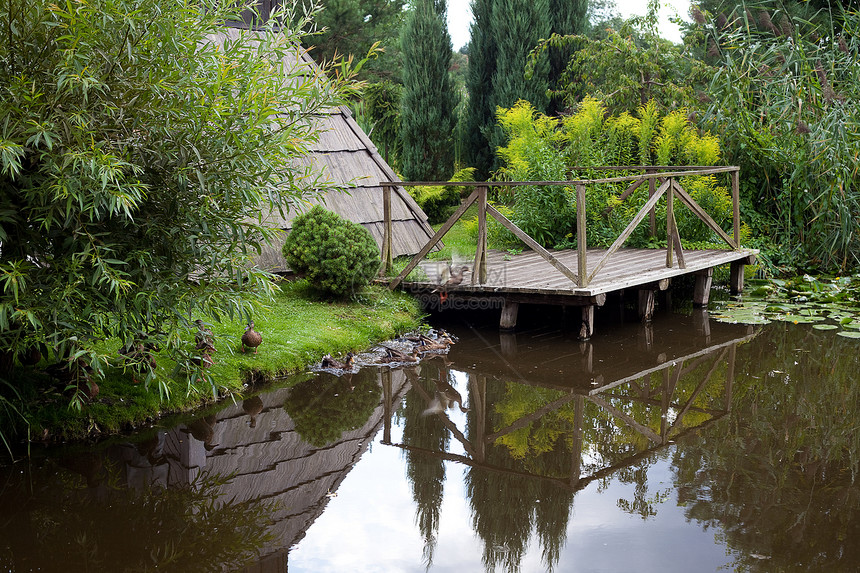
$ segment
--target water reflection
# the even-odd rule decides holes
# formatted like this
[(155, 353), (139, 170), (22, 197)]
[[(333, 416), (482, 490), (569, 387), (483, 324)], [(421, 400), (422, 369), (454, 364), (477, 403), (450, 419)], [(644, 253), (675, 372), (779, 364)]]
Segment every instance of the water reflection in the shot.
[[(662, 330), (655, 334), (652, 324), (643, 325), (631, 348), (624, 349), (619, 340), (565, 344), (559, 332), (529, 335), (527, 345), (517, 343), (516, 335), (502, 334), (497, 346), (478, 335), (455, 348), (449, 357), (427, 361), (411, 376), (403, 410), (397, 414), (405, 418), (402, 443), (384, 442), (404, 450), (416, 506), (416, 519), (425, 542), (424, 563), (431, 565), (446, 471), (442, 460), (458, 462), (468, 467), (466, 479), (474, 526), (483, 543), (483, 561), (486, 569), (518, 570), (533, 533), (541, 546), (544, 567), (549, 570), (557, 566), (576, 492), (593, 482), (617, 473), (636, 486), (634, 498), (618, 502), (625, 511), (645, 518), (655, 514), (647, 485), (648, 458), (681, 436), (700, 429), (725, 415), (731, 406), (736, 347), (756, 336), (750, 328), (716, 324), (714, 330), (699, 312), (681, 337)], [(452, 385), (452, 362), (473, 365), (466, 371), (469, 408), (462, 408), (462, 398)], [(454, 402), (467, 412), (465, 428), (459, 428), (448, 407)], [(462, 454), (454, 453), (449, 446), (455, 441)], [(457, 398), (446, 403), (440, 396), (451, 394)], [(388, 403), (386, 421), (395, 414)], [(572, 349), (560, 358), (559, 348)]]
[[(0, 570), (217, 571), (301, 571), (376, 570), (597, 571), (638, 570), (675, 571), (730, 569), (754, 571), (857, 570), (860, 560), (853, 538), (860, 528), (860, 496), (854, 482), (860, 462), (858, 359), (855, 342), (802, 326), (778, 324), (759, 330), (709, 321), (706, 312), (655, 321), (652, 325), (621, 324), (584, 343), (562, 330), (545, 327), (511, 336), (461, 325), (453, 332), (461, 338), (449, 353), (403, 369), (368, 369), (340, 378), (327, 373), (306, 376), (291, 387), (262, 394), (129, 441), (80, 452), (56, 451), (0, 471)], [(620, 539), (610, 550), (600, 532), (617, 527)], [(404, 485), (405, 507), (397, 500)]]

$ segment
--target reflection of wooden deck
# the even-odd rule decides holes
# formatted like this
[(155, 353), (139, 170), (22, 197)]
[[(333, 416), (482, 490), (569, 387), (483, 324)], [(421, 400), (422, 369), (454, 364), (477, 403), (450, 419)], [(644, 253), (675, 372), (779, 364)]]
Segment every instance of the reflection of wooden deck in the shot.
[[(535, 251), (529, 251), (514, 255), (494, 250), (488, 251), (487, 264), (487, 281), (483, 284), (471, 284), (471, 276), (468, 270), (462, 284), (446, 288), (449, 293), (474, 293), (527, 294), (583, 297), (592, 297), (627, 288), (657, 285), (662, 281), (686, 274), (695, 274), (725, 264), (747, 261), (758, 252), (750, 249), (728, 250), (684, 250), (686, 268), (666, 267), (666, 255), (663, 249), (631, 249), (618, 250), (591, 283), (584, 287), (578, 286), (556, 269)], [(427, 281), (402, 281), (403, 288), (411, 291), (432, 290), (438, 287), (438, 271), (444, 264), (427, 260), (420, 265), (427, 276)], [(577, 264), (577, 250), (552, 251), (553, 257), (571, 268)], [(606, 249), (587, 249), (588, 272), (592, 273), (605, 253)]]
[[(711, 335), (696, 338), (683, 347), (661, 349), (664, 358), (659, 364), (642, 367), (619, 365), (607, 379), (594, 366), (590, 350), (584, 349), (589, 358), (585, 363), (570, 359), (574, 366), (595, 374), (590, 387), (533, 379), (532, 369), (528, 368), (525, 376), (516, 370), (500, 377), (486, 367), (488, 361), (508, 362), (500, 354), (488, 359), (472, 372), (468, 372), (469, 384), (468, 401), (474, 421), (467, 436), (458, 430), (445, 411), (434, 414), (450, 431), (466, 454), (391, 442), (392, 419), (396, 411), (396, 400), (385, 400), (383, 444), (486, 471), (550, 482), (575, 492), (622, 469), (639, 463), (682, 437), (701, 430), (727, 414), (731, 408), (737, 347), (755, 337), (757, 333), (734, 325), (723, 325), (727, 327), (718, 341), (711, 340)], [(573, 417), (567, 416), (568, 426), (564, 429), (572, 446), (571, 464), (568, 477), (550, 475), (494, 464), (487, 452), (504, 436), (539, 423), (544, 417), (563, 408), (572, 409)], [(545, 397), (545, 402), (535, 409), (503, 427), (497, 427), (496, 405), (489, 400), (488, 385), (500, 383), (528, 385), (556, 391), (558, 395)], [(589, 432), (616, 432), (620, 437), (626, 426), (631, 436), (640, 435), (648, 445), (645, 449), (625, 451), (616, 459), (607, 459), (608, 465), (594, 464), (594, 445), (589, 443)], [(455, 345), (439, 378), (448, 379), (447, 365), (458, 361), (469, 363), (475, 354), (459, 356)], [(418, 392), (428, 406), (434, 397), (413, 380), (409, 391)], [(612, 421), (613, 429), (586, 420), (586, 406), (593, 415)], [(656, 409), (660, 416), (648, 415), (648, 409)], [(536, 362), (526, 359), (525, 366)]]

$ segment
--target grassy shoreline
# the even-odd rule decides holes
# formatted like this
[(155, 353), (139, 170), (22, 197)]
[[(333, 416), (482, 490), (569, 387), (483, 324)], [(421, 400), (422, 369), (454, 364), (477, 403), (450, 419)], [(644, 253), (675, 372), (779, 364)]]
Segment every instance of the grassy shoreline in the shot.
[[(172, 380), (169, 396), (163, 398), (154, 382), (148, 388), (132, 382), (131, 374), (119, 368), (113, 369), (99, 381), (99, 394), (79, 411), (69, 407), (69, 398), (56, 389), (46, 389), (45, 379), (23, 369), (16, 383), (22, 395), (24, 411), (29, 422), (29, 438), (34, 441), (73, 441), (120, 433), (169, 415), (191, 411), (232, 397), (238, 399), (278, 377), (301, 372), (326, 354), (341, 355), (348, 351), (362, 351), (378, 342), (420, 327), (423, 315), (417, 301), (402, 293), (393, 293), (381, 287), (371, 286), (355, 301), (344, 302), (330, 301), (318, 297), (305, 281), (281, 282), (281, 291), (254, 316), (256, 330), (263, 334), (263, 342), (257, 353), (240, 351), (240, 340), (245, 324), (241, 319), (212, 324), (217, 350), (214, 356), (215, 363), (207, 372), (215, 383), (218, 396), (207, 381), (191, 386), (180, 376)], [(170, 378), (175, 364), (165, 357), (157, 355), (157, 375), (162, 379)], [(12, 435), (6, 429), (6, 435), (18, 443), (26, 437), (27, 429), (25, 425)], [(116, 354), (120, 342), (106, 342), (109, 352)]]

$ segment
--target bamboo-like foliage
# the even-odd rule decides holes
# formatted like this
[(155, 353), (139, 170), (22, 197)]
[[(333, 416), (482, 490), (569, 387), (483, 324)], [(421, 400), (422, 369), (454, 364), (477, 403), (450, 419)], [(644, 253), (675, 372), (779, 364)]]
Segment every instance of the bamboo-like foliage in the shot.
[(758, 224), (779, 244), (792, 246), (783, 250), (781, 263), (841, 272), (860, 265), (860, 194), (860, 159), (857, 154), (860, 139), (860, 63), (860, 13), (835, 8), (808, 21), (782, 10), (748, 1), (717, 23), (701, 15), (701, 32), (710, 39), (709, 57), (718, 65), (709, 89), (709, 103), (705, 119), (721, 137), (730, 160), (741, 165), (745, 174), (742, 191), (745, 200), (756, 207), (763, 219)]
[[(297, 27), (270, 25), (218, 41), (225, 21), (240, 19), (240, 9), (229, 2), (162, 0), (97, 0), (64, 3), (10, 0), (0, 7), (0, 306), (0, 353), (9, 357), (34, 346), (76, 368), (85, 364), (98, 374), (108, 357), (96, 348), (100, 340), (116, 337), (126, 341), (145, 339), (178, 351), (194, 329), (193, 318), (251, 314), (257, 296), (272, 293), (267, 274), (252, 267), (250, 257), (279, 232), (264, 219), (271, 210), (282, 211), (320, 186), (314, 173), (294, 166), (318, 134), (314, 119), (322, 109), (341, 102), (349, 70), (341, 66), (339, 78), (328, 82), (320, 71), (303, 64), (297, 41), (307, 20), (299, 17)], [(169, 391), (169, 382), (161, 380), (160, 390)]]

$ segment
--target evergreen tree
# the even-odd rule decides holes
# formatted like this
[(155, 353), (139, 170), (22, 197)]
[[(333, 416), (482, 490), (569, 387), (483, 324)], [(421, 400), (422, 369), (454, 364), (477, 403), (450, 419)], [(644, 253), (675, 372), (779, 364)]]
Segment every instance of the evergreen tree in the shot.
[(491, 25), (492, 0), (474, 0), (472, 4), (473, 20), (471, 27), (471, 37), (469, 45), (469, 62), (466, 79), (466, 86), (469, 99), (466, 111), (463, 147), (463, 152), (466, 163), (476, 168), (475, 180), (487, 180), (493, 164), (493, 152), (487, 137), (487, 130), (494, 124), (494, 109), (491, 103), (491, 81), (495, 73), (496, 55), (497, 48)]
[(497, 166), (493, 151), (503, 140), (503, 134), (496, 124), (496, 108), (513, 106), (520, 99), (528, 100), (535, 108), (544, 113), (554, 113), (557, 106), (551, 104), (547, 92), (564, 69), (571, 53), (571, 48), (551, 52), (551, 58), (543, 57), (534, 67), (529, 79), (524, 77), (525, 65), (529, 54), (539, 42), (554, 33), (562, 35), (584, 32), (587, 27), (587, 2), (583, 0), (474, 0), (472, 7), (474, 19), (470, 44), (470, 57), (467, 84), (469, 98), (464, 139), (464, 154), (468, 162), (476, 168), (476, 179), (485, 179)]
[(546, 111), (549, 103), (547, 92), (548, 87), (549, 63), (545, 58), (538, 62), (530, 80), (525, 79), (524, 70), (528, 54), (539, 42), (542, 38), (548, 38), (550, 31), (549, 18), (549, 0), (494, 0), (491, 18), (492, 29), (497, 42), (495, 74), (492, 79), (492, 95), (490, 100), (494, 113), (488, 139), (493, 150), (504, 143), (504, 134), (495, 121), (495, 110), (500, 107), (505, 108), (512, 106), (520, 99), (528, 100), (538, 110)]
[(445, 0), (418, 0), (407, 18), (401, 38), (401, 47), (404, 61), (401, 118), (402, 160), (401, 167), (406, 180), (445, 181), (453, 173), (454, 155), (453, 135), (456, 123), (455, 110), (459, 97), (455, 91), (448, 71), (452, 55), (452, 44), (447, 28), (447, 6)]
[[(589, 26), (587, 15), (589, 2), (586, 0), (549, 0), (550, 8), (550, 33), (562, 36), (587, 33)], [(550, 87), (554, 92), (559, 86), (559, 80), (563, 73), (574, 52), (573, 46), (568, 46), (552, 49), (549, 54), (550, 61), (549, 78)], [(547, 115), (554, 115), (564, 107), (563, 102), (551, 99), (547, 111)]]

